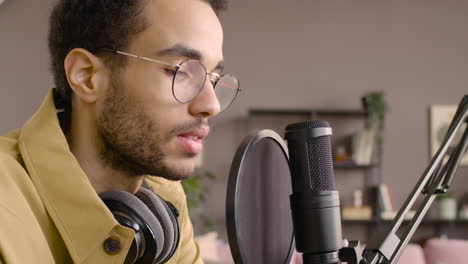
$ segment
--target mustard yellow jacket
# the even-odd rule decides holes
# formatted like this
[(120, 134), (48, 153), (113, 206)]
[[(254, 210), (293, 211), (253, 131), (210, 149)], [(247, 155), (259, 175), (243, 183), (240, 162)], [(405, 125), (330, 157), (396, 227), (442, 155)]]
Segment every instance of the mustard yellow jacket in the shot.
[[(27, 121), (21, 130), (12, 132), (0, 138), (0, 263), (11, 264), (93, 263), (91, 264), (123, 263), (134, 236), (133, 230), (118, 224), (92, 187), (87, 177), (71, 152), (59, 124), (53, 99), (53, 93), (50, 92), (38, 111)], [(178, 249), (168, 263), (202, 263), (198, 246), (193, 237), (193, 229), (188, 214), (185, 194), (180, 182), (172, 182), (159, 177), (147, 176), (148, 182), (155, 192), (178, 208), (181, 237)], [(104, 241), (111, 237), (117, 238), (121, 242), (122, 250), (117, 255), (109, 255), (104, 248)]]

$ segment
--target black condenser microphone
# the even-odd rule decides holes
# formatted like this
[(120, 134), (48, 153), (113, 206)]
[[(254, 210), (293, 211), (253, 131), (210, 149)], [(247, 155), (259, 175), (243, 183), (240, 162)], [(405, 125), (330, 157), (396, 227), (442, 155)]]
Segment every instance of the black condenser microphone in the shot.
[(287, 126), (285, 132), (285, 138), (288, 144), (291, 176), (293, 193), (290, 198), (297, 252), (303, 252), (303, 264), (331, 264), (340, 263), (338, 251), (343, 247), (339, 198), (339, 194), (335, 189), (333, 166), (330, 139), (332, 130), (328, 122), (318, 120), (291, 124)]

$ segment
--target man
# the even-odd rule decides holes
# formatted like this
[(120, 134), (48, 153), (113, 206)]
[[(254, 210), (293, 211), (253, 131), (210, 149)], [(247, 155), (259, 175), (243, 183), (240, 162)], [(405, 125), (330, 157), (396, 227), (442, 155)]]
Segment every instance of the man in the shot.
[(202, 263), (188, 215), (185, 195), (179, 181), (190, 176), (194, 169), (194, 158), (202, 149), (202, 141), (209, 131), (207, 120), (229, 106), (239, 90), (237, 79), (230, 75), (222, 75), (223, 65), (222, 47), (223, 32), (216, 14), (227, 6), (222, 0), (86, 0), (60, 0), (51, 15), (49, 42), (56, 88), (51, 91), (36, 114), (29, 119), (21, 130), (12, 132), (0, 139), (0, 263), (123, 263), (134, 238), (135, 231), (118, 223), (98, 195), (109, 190), (118, 190), (134, 193), (144, 187), (152, 190), (173, 205), (179, 213), (180, 239), (177, 249), (167, 263)]

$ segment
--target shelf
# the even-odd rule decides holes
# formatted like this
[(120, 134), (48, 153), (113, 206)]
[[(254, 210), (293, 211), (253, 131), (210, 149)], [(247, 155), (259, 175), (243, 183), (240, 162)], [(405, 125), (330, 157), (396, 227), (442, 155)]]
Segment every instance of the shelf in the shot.
[(374, 164), (364, 165), (359, 165), (352, 163), (334, 163), (334, 169), (369, 169), (377, 166), (377, 164), (373, 163)]
[(272, 109), (249, 109), (249, 116), (256, 115), (268, 115), (272, 116), (285, 115), (305, 115), (309, 116), (320, 115), (339, 116), (358, 117), (367, 117), (369, 112), (362, 110), (354, 110), (332, 109), (276, 109), (270, 108)]
[(380, 221), (376, 219), (362, 220), (354, 220), (346, 219), (342, 219), (342, 224), (366, 224), (364, 225), (371, 224), (376, 224)]
[[(423, 219), (420, 224), (448, 224), (446, 225), (453, 224), (467, 224), (468, 226), (468, 220), (466, 219), (444, 220), (446, 219)], [(355, 220), (343, 219), (342, 222), (344, 224), (387, 224), (392, 223), (393, 220), (372, 219), (366, 220)], [(403, 223), (407, 223), (411, 220), (404, 220)]]
[[(423, 222), (421, 223), (426, 224), (468, 224), (468, 220), (464, 219), (447, 220), (443, 219), (425, 219), (421, 221)], [(405, 222), (407, 222), (406, 220)]]

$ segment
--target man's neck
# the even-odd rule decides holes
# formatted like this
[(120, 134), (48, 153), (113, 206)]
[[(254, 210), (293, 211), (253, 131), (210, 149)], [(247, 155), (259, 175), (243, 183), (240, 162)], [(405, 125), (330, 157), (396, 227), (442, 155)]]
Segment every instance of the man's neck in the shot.
[(110, 166), (101, 158), (99, 149), (102, 143), (98, 140), (96, 129), (92, 124), (93, 123), (73, 116), (71, 122), (70, 129), (65, 133), (71, 150), (81, 167), (87, 176), (91, 184), (97, 193), (101, 193), (105, 191), (114, 190), (121, 190), (133, 193), (137, 192), (143, 182), (144, 176), (139, 176), (129, 175), (124, 172), (115, 170)]

